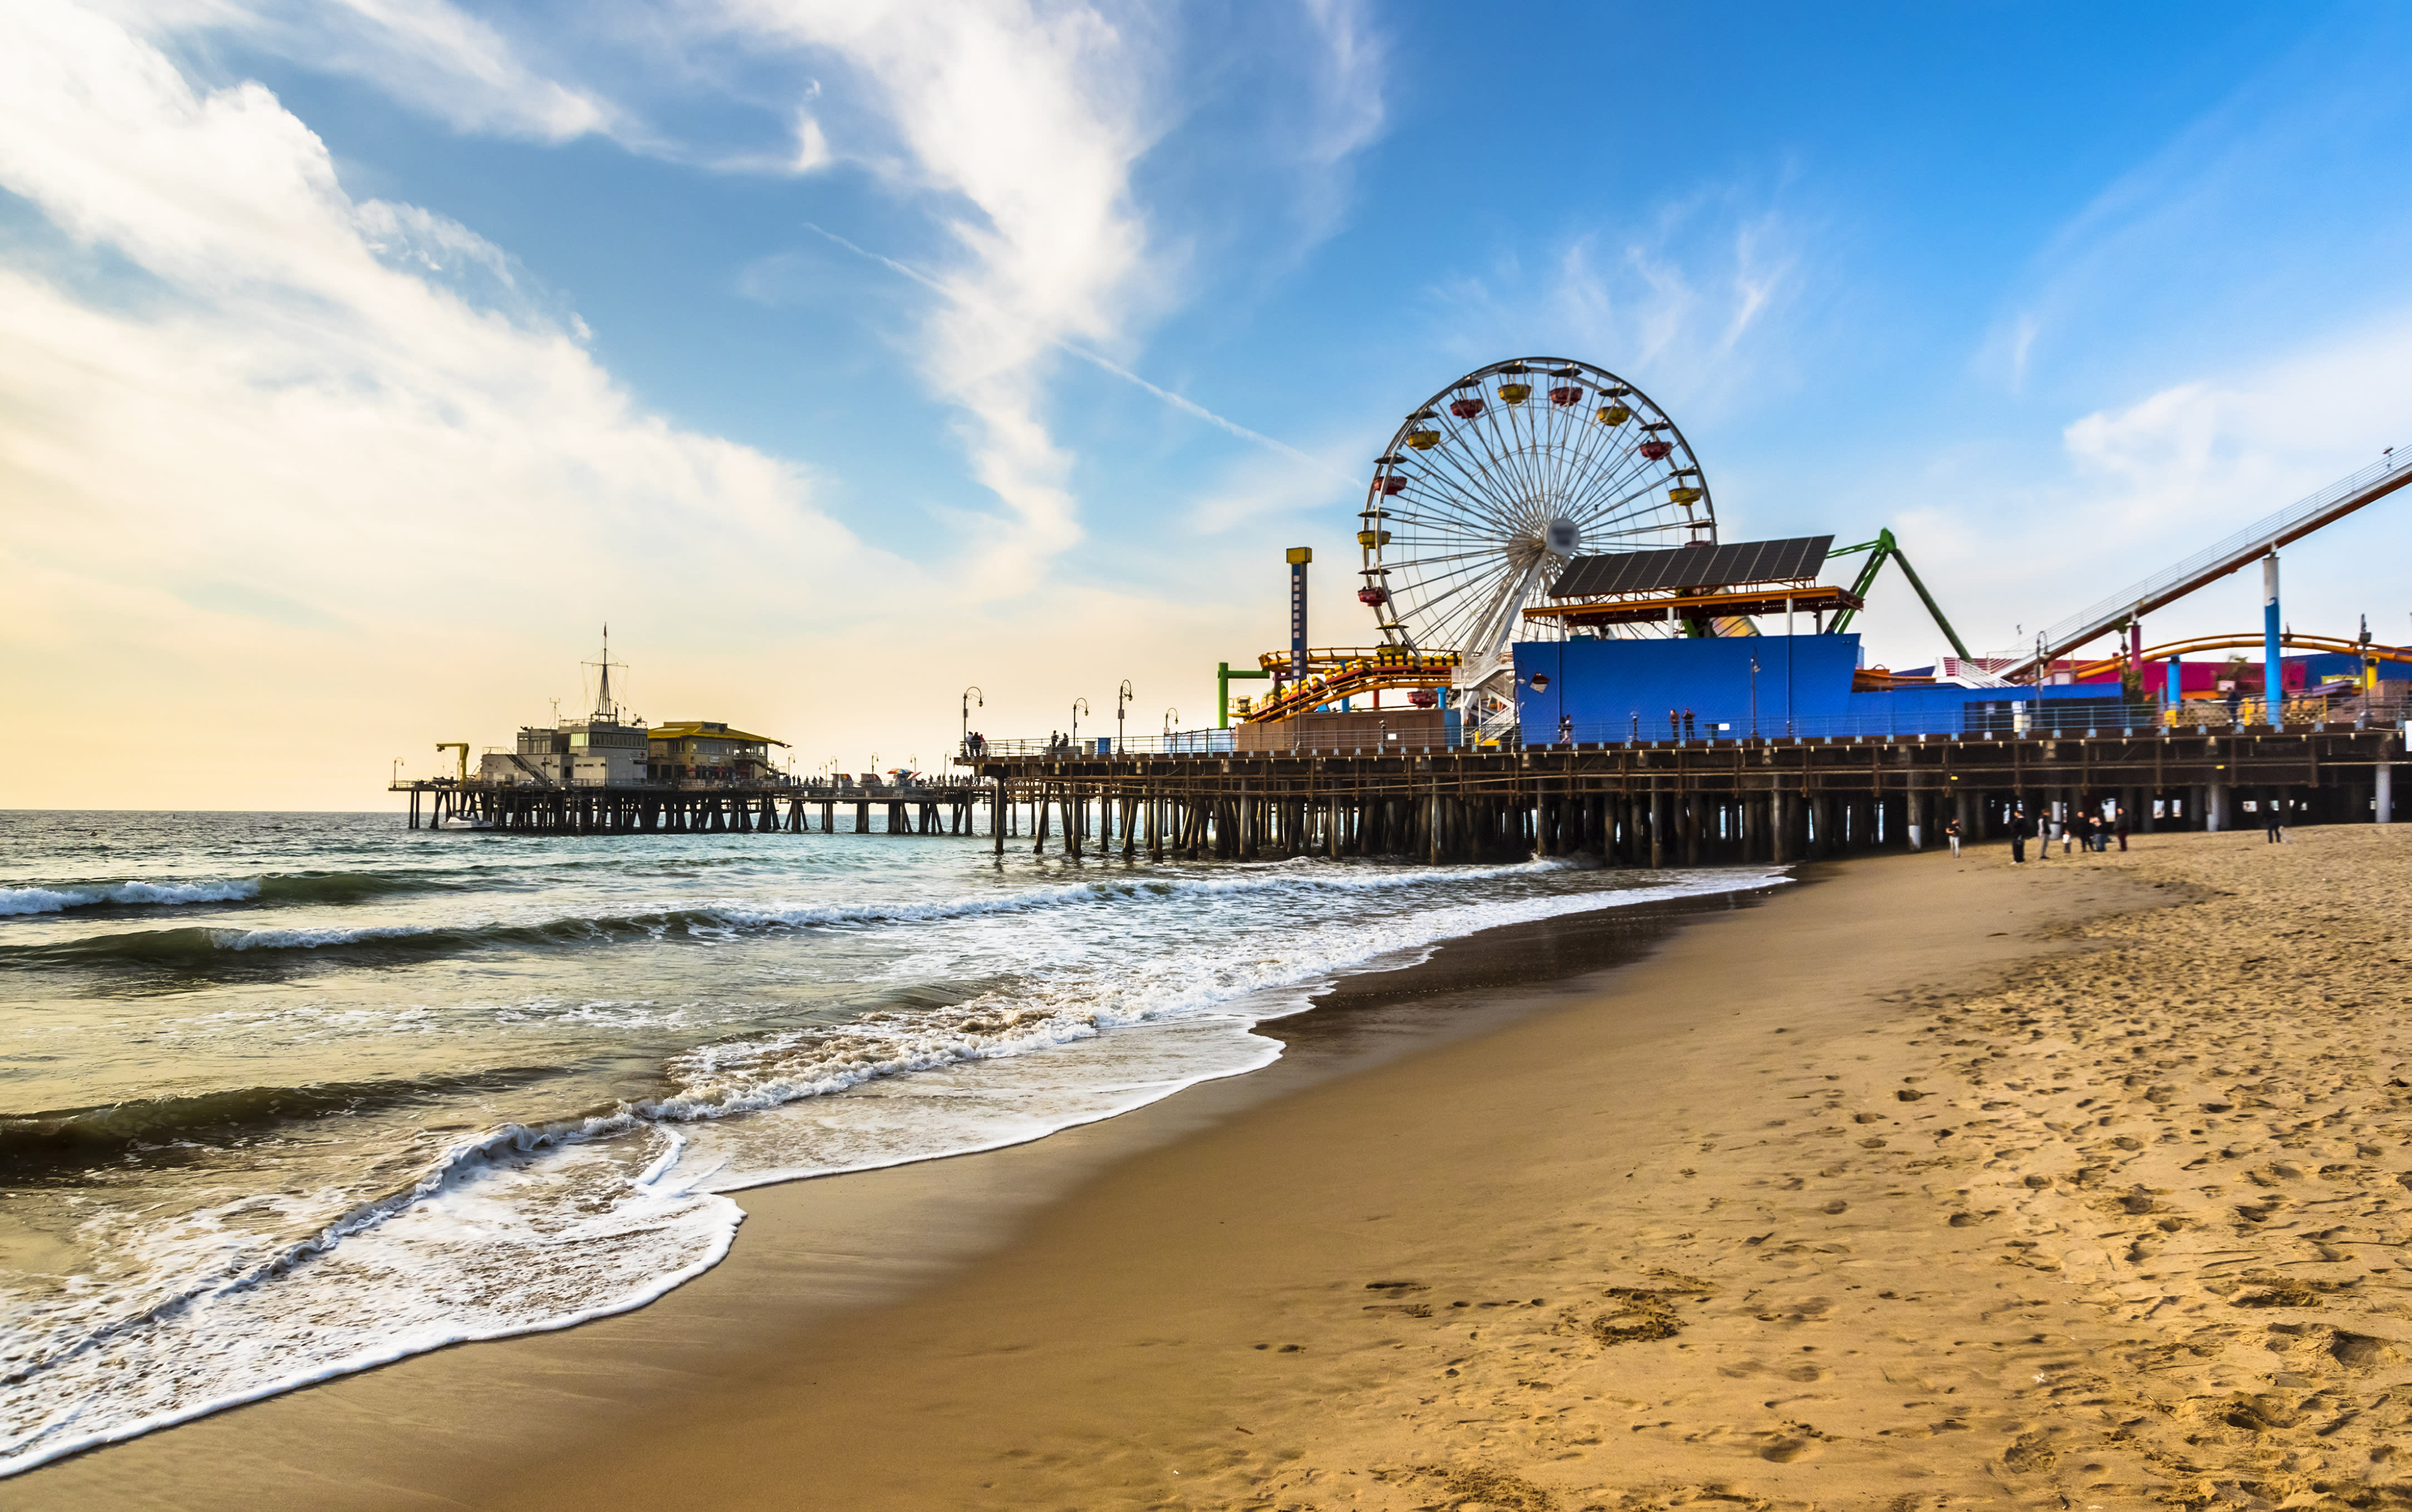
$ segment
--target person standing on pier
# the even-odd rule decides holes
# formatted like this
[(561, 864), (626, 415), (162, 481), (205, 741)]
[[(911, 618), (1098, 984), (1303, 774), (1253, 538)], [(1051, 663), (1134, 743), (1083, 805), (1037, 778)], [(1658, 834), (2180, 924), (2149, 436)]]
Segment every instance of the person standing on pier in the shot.
[(1695, 738), (1695, 726), (1693, 711), (1687, 708), (1683, 711), (1683, 737), (1687, 742)]
[(1671, 707), (1669, 712), (1670, 741), (1677, 741), (1681, 739), (1681, 723), (1679, 712)]
[(1558, 743), (1570, 746), (1574, 743), (1573, 737), (1573, 722), (1570, 715), (1562, 714), (1558, 722)]

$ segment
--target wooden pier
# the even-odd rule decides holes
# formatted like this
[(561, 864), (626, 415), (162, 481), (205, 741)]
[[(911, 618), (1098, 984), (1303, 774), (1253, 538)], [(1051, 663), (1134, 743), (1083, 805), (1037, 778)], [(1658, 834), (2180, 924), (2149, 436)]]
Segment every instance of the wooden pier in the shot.
[[(982, 787), (964, 781), (885, 786), (790, 784), (690, 785), (638, 784), (575, 785), (492, 783), (438, 779), (392, 783), (389, 790), (408, 793), (410, 829), (462, 829), (517, 834), (582, 835), (787, 832), (834, 833), (837, 810), (852, 808), (852, 832), (897, 835), (973, 834), (975, 808), (990, 796)], [(873, 810), (884, 810), (885, 829), (874, 828)]]
[(1778, 864), (1860, 850), (1939, 844), (1944, 819), (1956, 816), (1967, 840), (2002, 835), (2014, 813), (2116, 798), (2135, 828), (2241, 828), (2243, 802), (2279, 804), (2292, 825), (2391, 818), (2391, 767), (2404, 756), (2403, 731), (2391, 727), (2309, 726), (2221, 730), (2162, 727), (2052, 735), (1860, 737), (1640, 741), (1484, 750), (1311, 750), (1111, 756), (1053, 750), (964, 758), (992, 789), (998, 853), (1026, 808), (1032, 849), (1186, 859), (1406, 856), (1439, 863), (1588, 854), (1620, 865)]
[(2288, 824), (2390, 821), (2393, 768), (2405, 755), (2400, 727), (2326, 725), (2219, 729), (2190, 726), (2051, 734), (1664, 741), (1523, 747), (1089, 754), (1034, 741), (1027, 752), (988, 749), (957, 759), (974, 774), (941, 784), (882, 787), (799, 785), (545, 786), (438, 780), (394, 783), (410, 796), (410, 825), (524, 834), (834, 833), (845, 807), (854, 833), (970, 836), (985, 805), (995, 852), (1025, 840), (1034, 851), (1190, 859), (1389, 856), (1451, 863), (1587, 854), (1618, 865), (1779, 864), (1859, 851), (1938, 844), (1946, 818), (1956, 818), (1970, 842), (2004, 835), (2013, 815), (2116, 799), (2136, 830), (2246, 827), (2242, 804), (2279, 805)]

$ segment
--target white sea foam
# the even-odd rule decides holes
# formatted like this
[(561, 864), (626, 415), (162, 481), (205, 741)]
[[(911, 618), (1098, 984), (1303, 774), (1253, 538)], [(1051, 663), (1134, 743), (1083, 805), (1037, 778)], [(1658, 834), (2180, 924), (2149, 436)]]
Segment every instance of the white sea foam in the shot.
[[(389, 1208), (346, 1219), (315, 1245), (315, 1253), (245, 1268), (151, 1314), (98, 1329), (29, 1372), (21, 1361), (22, 1337), (7, 1340), (10, 1367), (0, 1387), (0, 1475), (266, 1396), (450, 1344), (561, 1328), (640, 1306), (708, 1269), (725, 1255), (743, 1214), (734, 1202), (664, 1180), (678, 1154), (679, 1134), (654, 1129), (639, 1152), (581, 1145), (537, 1161), (487, 1158), (449, 1163), (431, 1186)], [(189, 1256), (167, 1252), (148, 1257), (169, 1266)]]
[[(1367, 968), (1415, 963), (1446, 940), (1498, 927), (1579, 913), (1751, 888), (1788, 880), (1776, 873), (1733, 872), (1698, 874), (1663, 885), (1440, 906), (1374, 921), (1353, 920), (1247, 941), (1244, 950), (1213, 962), (1188, 956), (1060, 975), (1053, 979), (912, 1015), (872, 1015), (844, 1025), (700, 1047), (670, 1064), (681, 1090), (634, 1109), (647, 1120), (692, 1123), (757, 1112), (904, 1075), (1010, 1057), (1095, 1038), (1105, 1031), (1208, 1016), (1223, 1018), (1236, 1030), (1308, 1006), (1302, 989)], [(719, 1138), (697, 1148), (720, 1169), (707, 1183), (718, 1191), (857, 1167), (816, 1160), (762, 1164), (736, 1138)], [(1163, 1079), (1136, 1106), (1229, 1070), (1214, 1069)], [(1019, 1141), (983, 1135), (956, 1149), (931, 1148), (900, 1159), (925, 1158)]]
[(0, 916), (43, 914), (104, 903), (157, 905), (246, 901), (257, 898), (261, 888), (257, 878), (157, 883), (135, 881), (105, 885), (70, 885), (54, 888), (35, 887), (0, 888)]

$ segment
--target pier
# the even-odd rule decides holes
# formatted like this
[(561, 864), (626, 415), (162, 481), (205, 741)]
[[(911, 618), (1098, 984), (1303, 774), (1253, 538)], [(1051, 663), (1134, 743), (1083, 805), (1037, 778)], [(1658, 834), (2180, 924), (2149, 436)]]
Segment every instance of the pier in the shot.
[[(835, 832), (838, 809), (852, 809), (852, 832), (898, 835), (973, 834), (973, 810), (988, 794), (963, 778), (899, 785), (817, 785), (764, 781), (708, 785), (629, 783), (572, 785), (440, 779), (392, 782), (389, 790), (409, 795), (409, 829), (467, 829), (484, 832), (555, 835)], [(873, 828), (873, 810), (884, 810), (884, 829)]]
[[(1870, 850), (1936, 844), (1944, 820), (1956, 817), (1967, 841), (2004, 835), (2014, 814), (2065, 813), (2114, 798), (2139, 834), (2161, 829), (2236, 829), (2243, 803), (2280, 805), (2288, 824), (2390, 821), (2392, 768), (2405, 755), (2399, 727), (2340, 725), (2222, 729), (2167, 726), (1993, 736), (1855, 736), (1579, 743), (1505, 750), (1458, 747), (1088, 754), (1002, 741), (965, 760), (990, 787), (993, 814), (1030, 813), (1027, 837), (1034, 851), (1243, 860), (1300, 856), (1415, 858), (1436, 863), (1585, 855), (1615, 866), (1779, 864)], [(1016, 824), (993, 827), (999, 855)]]

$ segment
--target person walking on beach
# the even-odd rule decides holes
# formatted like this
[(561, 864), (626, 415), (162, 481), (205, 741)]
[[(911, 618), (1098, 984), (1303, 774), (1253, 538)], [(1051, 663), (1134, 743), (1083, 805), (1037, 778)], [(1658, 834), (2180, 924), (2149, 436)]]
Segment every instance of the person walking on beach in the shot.
[(1962, 829), (1960, 822), (1956, 816), (1947, 820), (1943, 830), (1948, 840), (1952, 857), (1957, 859), (1961, 855)]
[(2119, 852), (2125, 853), (2128, 848), (2127, 843), (2130, 832), (2130, 824), (2127, 811), (2123, 802), (2114, 813), (2113, 832), (2117, 840)]
[(2265, 824), (2266, 842), (2272, 844), (2284, 843), (2284, 809), (2281, 801), (2265, 798), (2261, 804)]
[(2022, 808), (2015, 812), (2009, 824), (2013, 864), (2022, 866), (2025, 862), (2025, 841), (2032, 831), (2031, 822)]
[(2058, 826), (2064, 859), (2070, 854), (2079, 823), (2079, 816), (2072, 811), (2063, 816)]
[(2089, 850), (2098, 854), (2106, 850), (2106, 829), (2103, 817), (2098, 811), (2089, 812), (2086, 816), (2084, 840)]

